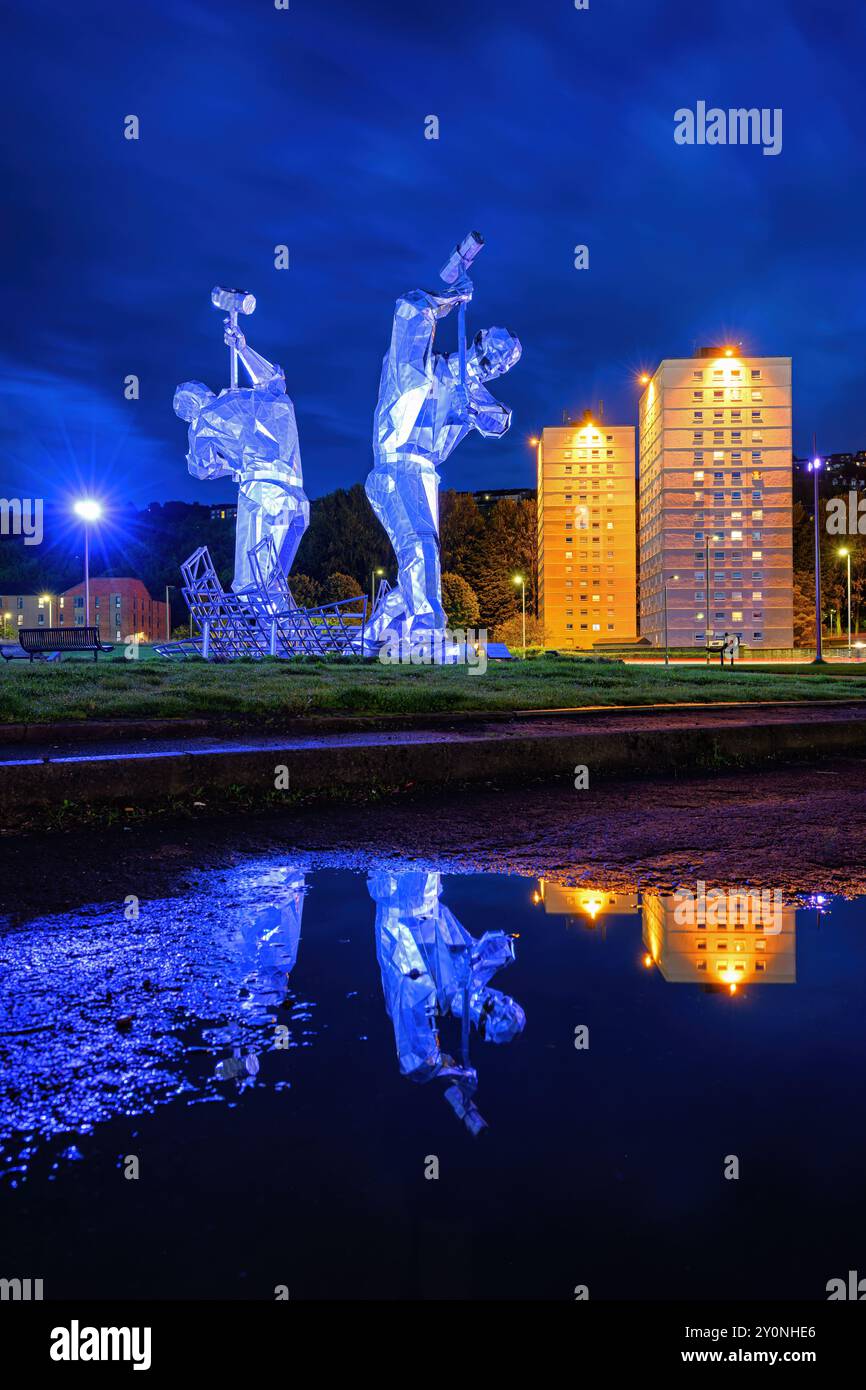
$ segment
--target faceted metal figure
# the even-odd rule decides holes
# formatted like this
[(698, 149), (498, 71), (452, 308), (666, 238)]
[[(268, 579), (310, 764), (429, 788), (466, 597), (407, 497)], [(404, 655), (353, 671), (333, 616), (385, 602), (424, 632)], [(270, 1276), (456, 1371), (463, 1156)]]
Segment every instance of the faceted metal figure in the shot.
[(246, 345), (246, 338), (231, 319), (226, 320), (224, 340), (244, 367), (252, 383), (252, 388), (229, 387), (216, 395), (200, 382), (187, 382), (178, 387), (174, 399), (174, 411), (189, 424), (188, 472), (200, 479), (233, 478), (239, 485), (233, 591), (242, 597), (258, 593), (258, 584), (250, 555), (263, 542), (273, 541), (279, 571), (287, 578), (309, 520), (309, 503), (304, 490), (295, 411), (286, 391), (284, 373)]
[[(441, 901), (441, 876), (438, 872), (374, 870), (367, 879), (368, 889), (376, 904), (376, 946), (387, 1010), (392, 1020), (401, 1073), (423, 1083), (439, 1076), (454, 1083), (445, 1092), (446, 1099), (473, 1134), (486, 1126), (473, 1101), (478, 1079), (469, 1057), (469, 1028), (472, 1024), (486, 1042), (506, 1043), (525, 1028), (525, 1012), (512, 998), (487, 985), (493, 973), (514, 960), (513, 938), (501, 931), (490, 931), (475, 940)], [(442, 1051), (438, 1020), (450, 1017), (459, 1020), (461, 1035), (461, 1061)]]
[[(478, 331), (467, 352), (463, 330), (465, 307), (472, 300), (473, 286), (466, 271), (483, 244), (477, 233), (469, 233), (442, 271), (445, 289), (411, 291), (397, 300), (389, 350), (384, 358), (374, 422), (374, 466), (366, 481), (366, 494), (391, 541), (398, 561), (398, 585), (384, 596), (366, 629), (368, 638), (379, 640), (395, 627), (405, 639), (420, 631), (443, 633), (447, 623), (442, 605), (439, 542), (438, 467), (473, 428), (486, 437), (501, 437), (509, 428), (512, 412), (493, 397), (483, 384), (505, 373), (520, 359), (521, 342), (503, 327)], [(437, 325), (455, 308), (459, 309), (460, 327), (458, 353), (444, 353), (433, 350)]]

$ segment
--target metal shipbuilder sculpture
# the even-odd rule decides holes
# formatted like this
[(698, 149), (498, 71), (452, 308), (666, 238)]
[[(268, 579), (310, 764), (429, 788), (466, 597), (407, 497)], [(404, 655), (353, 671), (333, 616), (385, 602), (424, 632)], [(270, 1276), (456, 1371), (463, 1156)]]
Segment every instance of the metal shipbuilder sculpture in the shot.
[[(174, 411), (189, 424), (188, 472), (200, 479), (234, 478), (239, 487), (233, 591), (242, 597), (256, 592), (259, 587), (250, 556), (255, 547), (272, 539), (277, 564), (285, 577), (289, 575), (297, 550), (309, 522), (309, 503), (304, 490), (294, 405), (286, 393), (284, 373), (249, 347), (237, 324), (237, 313), (252, 313), (255, 307), (254, 295), (218, 287), (212, 292), (212, 304), (227, 311), (224, 338), (230, 350), (231, 383), (217, 395), (201, 382), (185, 382), (176, 389)], [(238, 388), (237, 361), (242, 363), (253, 385), (249, 388)]]
[[(505, 373), (519, 360), (522, 350), (519, 340), (502, 327), (478, 331), (467, 351), (465, 336), (465, 311), (474, 291), (467, 272), (484, 243), (474, 231), (457, 247), (441, 273), (444, 289), (410, 291), (397, 301), (389, 350), (384, 359), (374, 423), (374, 466), (366, 481), (366, 493), (376, 514), (390, 538), (398, 561), (398, 585), (386, 594), (367, 627), (367, 639), (380, 640), (397, 630), (403, 639), (443, 634), (448, 622), (442, 606), (439, 542), (438, 467), (473, 428), (486, 437), (501, 437), (509, 427), (512, 412), (493, 397), (483, 384)], [(436, 325), (456, 307), (459, 321), (457, 354), (434, 351)]]
[[(368, 889), (376, 904), (376, 946), (387, 1010), (392, 1020), (401, 1072), (421, 1083), (439, 1077), (451, 1082), (444, 1096), (473, 1135), (487, 1127), (474, 1102), (478, 1081), (469, 1057), (470, 1026), (474, 1026), (486, 1042), (506, 1043), (525, 1028), (525, 1012), (512, 998), (487, 985), (493, 973), (514, 960), (513, 939), (497, 929), (475, 940), (440, 900), (442, 878), (438, 872), (376, 870), (368, 876)], [(445, 1053), (441, 1047), (438, 1021), (450, 1016), (458, 1020), (461, 1033), (461, 1061)]]
[(245, 1079), (258, 1073), (261, 1044), (265, 1031), (272, 1034), (278, 1017), (277, 1011), (286, 1001), (291, 973), (297, 962), (306, 889), (305, 871), (301, 865), (292, 864), (270, 877), (265, 887), (274, 901), (251, 918), (228, 916), (231, 934), (224, 944), (227, 956), (232, 959), (238, 972), (240, 1005), (237, 1017), (223, 1025), (208, 1030), (207, 1042), (232, 1047), (232, 1056), (224, 1058), (217, 1064), (216, 1075), (220, 1080)]

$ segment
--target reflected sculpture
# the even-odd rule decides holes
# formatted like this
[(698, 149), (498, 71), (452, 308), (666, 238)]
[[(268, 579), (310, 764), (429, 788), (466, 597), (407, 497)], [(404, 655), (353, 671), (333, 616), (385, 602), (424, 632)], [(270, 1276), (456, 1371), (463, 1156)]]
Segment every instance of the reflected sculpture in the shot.
[[(472, 1024), (486, 1042), (506, 1043), (525, 1028), (525, 1016), (519, 1004), (487, 983), (496, 971), (514, 960), (513, 938), (501, 931), (486, 932), (476, 940), (441, 902), (441, 875), (437, 872), (376, 870), (367, 877), (368, 889), (376, 904), (376, 946), (387, 1010), (392, 1020), (401, 1073), (423, 1083), (438, 1077), (452, 1082), (444, 1096), (473, 1135), (487, 1127), (474, 1102), (478, 1079), (469, 1057), (470, 1028)], [(460, 1061), (442, 1050), (437, 1021), (450, 1017), (459, 1021), (461, 1037)]]
[[(257, 591), (259, 582), (250, 557), (258, 545), (272, 541), (279, 570), (287, 578), (309, 520), (310, 508), (304, 489), (294, 405), (286, 392), (284, 372), (250, 348), (237, 324), (237, 312), (251, 313), (256, 304), (252, 295), (215, 288), (212, 302), (229, 311), (224, 328), (224, 340), (230, 349), (231, 385), (216, 395), (200, 381), (185, 382), (176, 389), (174, 411), (189, 424), (188, 472), (205, 481), (230, 477), (239, 484), (233, 592), (243, 596)], [(237, 387), (237, 360), (248, 374), (252, 387)]]
[(257, 1075), (259, 1069), (258, 1056), (263, 1047), (263, 1030), (277, 1024), (277, 1009), (286, 1004), (290, 977), (297, 961), (306, 888), (306, 873), (298, 866), (292, 865), (282, 871), (276, 884), (278, 901), (250, 916), (239, 914), (229, 944), (240, 977), (238, 992), (241, 1003), (239, 1015), (224, 1027), (208, 1030), (205, 1036), (210, 1045), (231, 1046), (232, 1056), (217, 1063), (214, 1075), (221, 1080)]
[[(384, 594), (367, 626), (367, 638), (378, 641), (395, 629), (403, 639), (444, 632), (447, 622), (442, 605), (439, 535), (438, 467), (473, 428), (486, 437), (501, 437), (510, 426), (511, 411), (496, 400), (483, 384), (507, 372), (519, 360), (522, 350), (519, 340), (502, 327), (479, 330), (467, 352), (465, 333), (465, 310), (474, 293), (467, 271), (484, 244), (480, 234), (473, 232), (457, 247), (440, 274), (445, 287), (435, 290), (413, 290), (397, 299), (389, 350), (384, 358), (374, 422), (374, 466), (366, 481), (366, 494), (390, 539), (398, 562), (398, 585)], [(457, 354), (434, 351), (437, 324), (457, 307), (459, 321)]]

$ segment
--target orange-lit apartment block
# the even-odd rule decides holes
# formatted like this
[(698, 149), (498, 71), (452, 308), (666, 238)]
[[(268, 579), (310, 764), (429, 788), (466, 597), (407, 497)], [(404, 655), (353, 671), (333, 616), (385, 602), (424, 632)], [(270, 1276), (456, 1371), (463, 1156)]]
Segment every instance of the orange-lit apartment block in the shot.
[(667, 982), (696, 983), (725, 987), (734, 993), (741, 986), (763, 983), (796, 983), (796, 915), (794, 907), (768, 905), (742, 891), (733, 890), (731, 910), (715, 914), (696, 913), (693, 923), (682, 924), (682, 904), (675, 895), (644, 894), (642, 911), (643, 943), (647, 952), (645, 965), (657, 967)]
[(790, 357), (744, 357), (736, 347), (702, 348), (696, 357), (664, 360), (646, 385), (639, 406), (641, 634), (657, 647), (665, 644), (665, 605), (667, 610), (667, 640), (671, 646), (694, 647), (719, 642), (724, 633), (737, 634), (744, 645), (761, 649), (793, 646), (792, 578), (792, 366)]
[(633, 426), (616, 426), (592, 419), (588, 413), (580, 423), (560, 428), (545, 428), (537, 450), (537, 483), (539, 610), (546, 645), (561, 648), (589, 648), (599, 642), (636, 639), (636, 529), (635, 432)]

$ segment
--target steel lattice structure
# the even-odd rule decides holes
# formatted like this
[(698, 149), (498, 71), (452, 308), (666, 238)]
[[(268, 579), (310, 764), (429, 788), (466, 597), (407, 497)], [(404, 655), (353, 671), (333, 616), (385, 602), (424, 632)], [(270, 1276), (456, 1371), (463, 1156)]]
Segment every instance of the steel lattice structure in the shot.
[(296, 605), (270, 537), (250, 552), (251, 565), (258, 581), (256, 589), (242, 596), (223, 590), (207, 548), (201, 547), (181, 566), (184, 582), (182, 592), (199, 635), (189, 644), (162, 644), (163, 655), (190, 655), (189, 647), (208, 660), (226, 661), (243, 657), (362, 654), (363, 632), (367, 617), (367, 597), (361, 596), (306, 609)]

